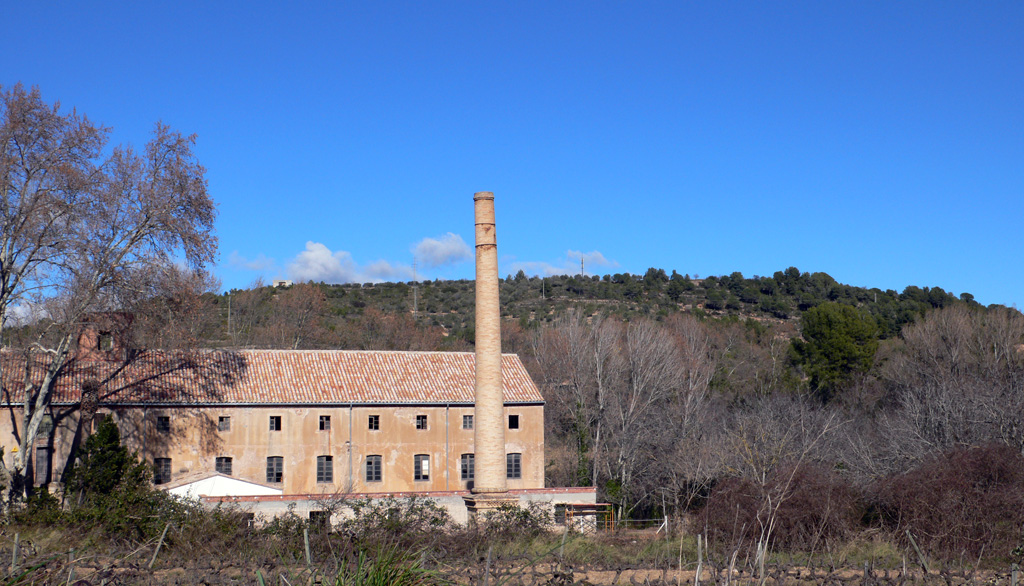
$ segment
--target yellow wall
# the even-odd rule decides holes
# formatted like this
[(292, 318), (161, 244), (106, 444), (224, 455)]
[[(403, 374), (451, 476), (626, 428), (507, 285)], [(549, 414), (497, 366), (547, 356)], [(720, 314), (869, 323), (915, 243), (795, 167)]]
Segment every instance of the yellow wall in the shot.
[[(124, 444), (150, 462), (157, 457), (172, 458), (172, 482), (214, 471), (216, 456), (232, 457), (232, 477), (266, 484), (267, 456), (283, 456), (283, 482), (279, 484), (285, 494), (315, 494), (463, 490), (469, 487), (460, 478), (460, 455), (473, 452), (473, 431), (462, 429), (463, 415), (473, 414), (472, 406), (417, 406), (329, 407), (224, 407), (126, 408), (114, 410)], [(544, 439), (543, 406), (505, 406), (507, 429), (509, 414), (519, 415), (519, 430), (506, 430), (506, 452), (522, 453), (522, 479), (508, 479), (509, 489), (544, 487)], [(54, 436), (53, 480), (58, 481), (78, 422), (76, 413), (57, 424)], [(382, 482), (365, 482), (364, 473), (365, 456), (375, 454), (383, 456)], [(0, 437), (8, 460), (15, 443), (11, 418), (6, 413), (0, 420)], [(317, 456), (333, 455), (333, 483), (316, 482)], [(430, 479), (425, 481), (413, 480), (413, 461), (416, 454), (430, 455)], [(157, 417), (170, 416), (170, 433), (156, 432)], [(380, 430), (372, 431), (368, 429), (369, 415), (380, 415)], [(218, 417), (231, 417), (230, 431), (218, 431)], [(269, 416), (281, 416), (281, 431), (270, 431)], [(319, 430), (319, 416), (331, 416), (331, 430)], [(416, 415), (427, 415), (427, 430), (416, 430)]]

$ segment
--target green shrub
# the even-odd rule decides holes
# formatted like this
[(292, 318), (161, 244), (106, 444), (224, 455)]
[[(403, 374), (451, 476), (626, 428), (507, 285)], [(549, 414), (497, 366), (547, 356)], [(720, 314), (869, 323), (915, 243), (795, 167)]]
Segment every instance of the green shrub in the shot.
[(503, 505), (497, 509), (486, 514), (480, 527), (486, 535), (506, 541), (524, 538), (534, 538), (545, 532), (552, 522), (551, 515), (540, 503), (530, 503), (526, 508), (515, 505)]
[(70, 508), (59, 517), (72, 526), (98, 528), (109, 536), (130, 541), (145, 541), (158, 536), (169, 522), (179, 527), (185, 524), (190, 516), (198, 513), (199, 505), (175, 497), (151, 487), (151, 467), (121, 445), (118, 428), (109, 417), (100, 422), (97, 432), (86, 440), (77, 465), (71, 471), (66, 494)]
[(376, 550), (374, 554), (368, 554), (364, 551), (360, 551), (353, 561), (343, 560), (340, 570), (333, 583), (336, 586), (425, 586), (448, 583), (436, 573), (423, 568), (414, 553), (394, 545)]
[(338, 529), (347, 534), (355, 541), (366, 544), (388, 543), (405, 545), (407, 547), (417, 547), (434, 540), (439, 536), (447, 533), (454, 527), (448, 511), (431, 500), (421, 497), (411, 496), (406, 498), (362, 499), (344, 502), (344, 506), (351, 510), (352, 515), (341, 523)]
[(14, 509), (14, 520), (19, 523), (29, 524), (52, 525), (60, 519), (61, 513), (60, 501), (44, 488), (37, 488), (26, 499), (24, 508)]

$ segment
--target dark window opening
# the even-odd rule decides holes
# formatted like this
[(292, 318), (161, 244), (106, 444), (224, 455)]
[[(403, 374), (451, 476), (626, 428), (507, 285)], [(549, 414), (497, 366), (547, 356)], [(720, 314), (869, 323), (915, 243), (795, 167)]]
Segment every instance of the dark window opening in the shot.
[(507, 467), (507, 479), (517, 479), (521, 478), (522, 471), (521, 466), (521, 453), (511, 453), (507, 455), (506, 461)]
[(270, 483), (280, 483), (283, 479), (283, 457), (276, 456), (276, 457), (267, 457), (266, 477), (266, 481)]
[(566, 522), (566, 504), (556, 504), (554, 508), (554, 522), (559, 525), (564, 525)]
[(473, 415), (463, 415), (462, 424), (462, 428), (468, 430), (472, 430), (474, 423), (473, 419)]
[(45, 485), (50, 482), (51, 464), (51, 451), (49, 447), (36, 447), (36, 453), (35, 466), (34, 470), (35, 482), (38, 485)]
[(270, 431), (279, 431), (282, 429), (282, 425), (281, 416), (269, 416), (269, 427)]
[(331, 417), (328, 415), (319, 415), (319, 430), (324, 431), (329, 431), (331, 428)]
[(366, 457), (365, 472), (365, 478), (367, 482), (378, 482), (382, 481), (382, 455), (370, 455)]
[(154, 470), (153, 483), (157, 485), (168, 483), (171, 479), (171, 458), (154, 458)]
[(51, 433), (53, 431), (54, 423), (53, 417), (48, 414), (44, 415), (39, 425), (37, 435), (39, 437), (48, 437)]
[(233, 461), (231, 457), (217, 457), (215, 461), (215, 471), (218, 473), (230, 476), (232, 473), (232, 467)]
[(323, 530), (330, 527), (330, 519), (331, 515), (329, 511), (316, 510), (309, 512), (309, 522), (311, 527)]
[(169, 433), (171, 428), (170, 423), (170, 416), (157, 416), (156, 421), (156, 428), (158, 432), (163, 433)]
[(427, 430), (427, 415), (416, 415), (416, 430)]
[(316, 473), (316, 479), (318, 483), (329, 483), (333, 482), (333, 455), (317, 456)]
[(99, 350), (104, 351), (109, 351), (113, 349), (113, 335), (109, 332), (100, 332), (98, 336), (98, 342), (97, 346)]
[(474, 480), (475, 472), (475, 454), (461, 454), (460, 463), (461, 472), (460, 476), (461, 480)]
[(414, 480), (421, 481), (429, 480), (429, 470), (430, 456), (423, 454), (414, 455)]
[(380, 422), (380, 415), (369, 415), (368, 422), (368, 430), (379, 430)]
[(231, 420), (230, 416), (220, 416), (218, 419), (218, 431), (230, 431), (231, 427)]
[(509, 425), (509, 429), (519, 429), (519, 415), (509, 415), (508, 418)]

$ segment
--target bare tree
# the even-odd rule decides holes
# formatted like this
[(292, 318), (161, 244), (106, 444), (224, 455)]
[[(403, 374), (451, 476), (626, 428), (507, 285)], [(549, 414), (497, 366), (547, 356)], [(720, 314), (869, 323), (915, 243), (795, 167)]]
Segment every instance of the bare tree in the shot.
[(683, 378), (682, 359), (677, 345), (664, 328), (649, 320), (638, 320), (628, 324), (622, 342), (625, 366), (624, 379), (619, 391), (611, 396), (609, 422), (612, 453), (608, 460), (609, 474), (619, 485), (618, 500), (626, 515), (649, 495), (650, 487), (643, 491), (643, 484), (637, 481), (648, 471), (661, 464), (650, 455), (661, 452), (670, 445), (670, 436), (662, 432), (673, 427), (674, 422), (665, 417), (676, 391), (681, 387)]
[(1024, 317), (1016, 310), (1005, 308), (980, 309), (955, 305), (931, 312), (918, 322), (904, 329), (902, 346), (888, 364), (884, 376), (891, 386), (899, 412), (886, 428), (890, 436), (889, 447), (895, 460), (918, 461), (931, 452), (995, 441), (1005, 442), (1024, 453), (1024, 389), (1024, 354), (1021, 350), (1024, 339)]
[(375, 308), (367, 308), (361, 316), (343, 323), (341, 327), (342, 347), (365, 350), (397, 350), (428, 351), (437, 350), (441, 344), (441, 336), (439, 328), (420, 327), (412, 316), (408, 314), (389, 315)]
[(782, 390), (792, 373), (789, 361), (790, 339), (797, 333), (787, 324), (764, 325), (755, 323), (720, 323), (709, 333), (712, 354), (716, 362), (715, 387), (729, 391), (738, 397), (752, 394), (764, 396)]
[[(27, 365), (20, 395), (24, 396), (19, 452), (14, 456), (12, 494), (19, 489), (30, 451), (52, 398), (54, 382), (73, 353), (86, 317), (97, 312), (127, 312), (158, 293), (176, 263), (183, 262), (191, 271), (200, 271), (214, 259), (217, 241), (212, 232), (216, 209), (206, 190), (205, 171), (192, 154), (194, 137), (181, 135), (158, 123), (151, 139), (141, 154), (128, 147), (117, 147), (103, 157), (108, 131), (74, 112), (62, 114), (59, 104), (47, 105), (36, 88), (28, 92), (19, 84), (0, 93), (0, 324), (9, 325), (13, 311), (32, 311), (37, 324), (35, 339), (23, 350), (33, 358), (23, 361), (42, 373), (31, 372)], [(1, 372), (0, 378), (7, 386), (15, 379)]]
[(219, 287), (219, 282), (209, 274), (185, 270), (172, 265), (161, 274), (152, 297), (144, 299), (133, 307), (131, 327), (118, 332), (118, 336), (127, 347), (139, 349), (144, 348), (171, 350), (189, 349), (206, 345), (220, 333), (221, 315), (213, 301), (215, 292)]
[(327, 312), (327, 300), (322, 288), (312, 283), (300, 283), (278, 293), (273, 297), (271, 315), (265, 327), (266, 331), (263, 337), (276, 348), (301, 349), (319, 348), (327, 345), (329, 333), (323, 322)]
[(259, 336), (269, 319), (269, 300), (272, 295), (271, 289), (268, 288), (262, 278), (257, 278), (245, 290), (229, 292), (228, 336), (233, 347), (238, 348), (253, 347), (257, 345)]
[[(779, 521), (779, 512), (785, 502), (792, 497), (797, 475), (803, 465), (813, 462), (828, 462), (834, 460), (835, 444), (839, 438), (836, 432), (842, 424), (835, 411), (811, 406), (806, 399), (796, 398), (792, 399), (767, 397), (754, 400), (749, 407), (734, 413), (728, 432), (728, 449), (734, 474), (751, 481), (757, 490), (757, 510), (754, 518), (758, 535), (755, 565), (759, 572), (760, 584), (765, 580), (764, 563)], [(773, 478), (780, 470), (782, 476)]]
[[(595, 317), (589, 324), (586, 317), (575, 310), (570, 310), (558, 319), (552, 328), (545, 330), (540, 338), (536, 353), (542, 383), (555, 411), (565, 414), (564, 426), (568, 428), (575, 453), (577, 481), (587, 481), (595, 487), (598, 483), (599, 461), (603, 454), (606, 437), (606, 411), (613, 388), (619, 382), (623, 366), (619, 347), (621, 325), (609, 319)], [(561, 435), (566, 435), (564, 430), (554, 430)]]
[(681, 418), (680, 423), (683, 427), (688, 427), (690, 420), (706, 402), (710, 383), (715, 371), (716, 362), (713, 358), (709, 336), (703, 324), (691, 315), (676, 314), (667, 321), (668, 332), (674, 337), (679, 352), (681, 372), (681, 385), (677, 392)]

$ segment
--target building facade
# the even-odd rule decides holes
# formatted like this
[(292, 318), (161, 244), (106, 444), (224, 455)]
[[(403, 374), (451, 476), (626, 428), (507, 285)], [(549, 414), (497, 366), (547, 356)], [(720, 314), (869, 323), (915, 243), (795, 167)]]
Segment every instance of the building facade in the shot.
[[(31, 474), (39, 485), (59, 483), (69, 457), (103, 416), (110, 415), (118, 425), (124, 444), (154, 465), (154, 483), (170, 486), (216, 473), (280, 489), (284, 495), (315, 495), (459, 491), (474, 487), (474, 355), (470, 353), (415, 352), (243, 350), (184, 353), (146, 352), (126, 360), (97, 357), (70, 362), (59, 378), (49, 419), (35, 444)], [(502, 355), (506, 472), (509, 489), (544, 488), (544, 400), (517, 355)], [(0, 418), (0, 440), (8, 457), (16, 449), (22, 402), (8, 400), (5, 405), (11, 416)], [(17, 366), (8, 364), (5, 373), (17, 372)], [(96, 400), (87, 400), (91, 388)]]

